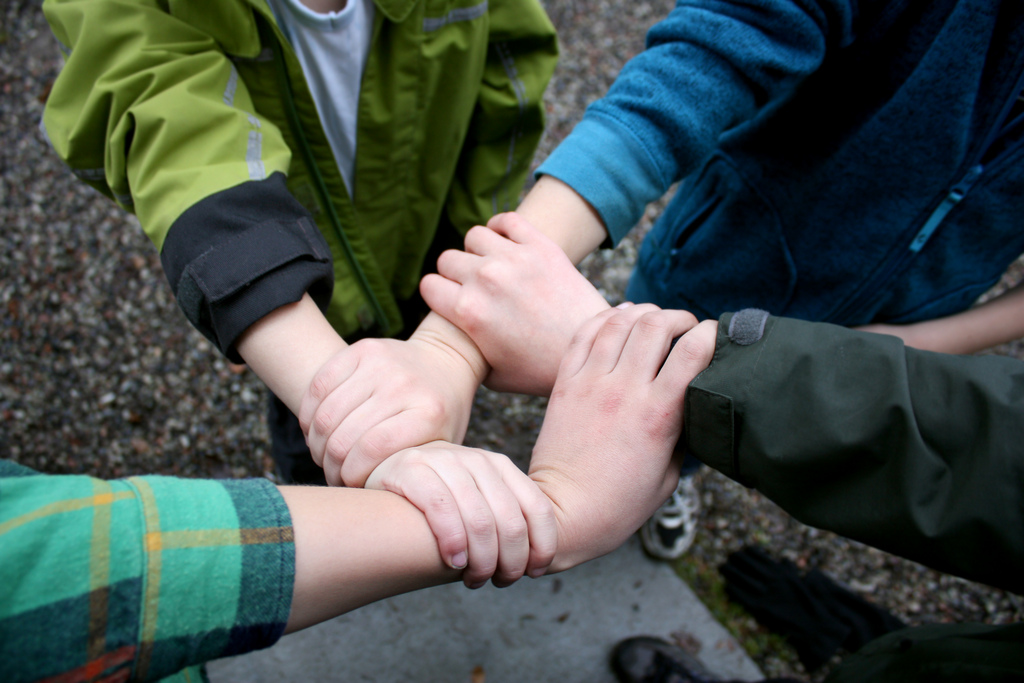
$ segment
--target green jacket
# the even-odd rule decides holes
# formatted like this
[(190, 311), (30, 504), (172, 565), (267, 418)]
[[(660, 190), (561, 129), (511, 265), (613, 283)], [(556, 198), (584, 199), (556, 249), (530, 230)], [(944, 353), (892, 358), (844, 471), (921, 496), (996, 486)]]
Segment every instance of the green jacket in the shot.
[(1008, 357), (943, 355), (906, 348), (896, 337), (857, 332), (839, 326), (768, 317), (759, 336), (756, 314), (751, 310), (721, 317), (714, 361), (689, 386), (685, 400), (686, 447), (699, 459), (732, 478), (765, 494), (797, 519), (949, 573), (1024, 594), (1024, 363)]
[[(1007, 357), (943, 355), (909, 349), (895, 337), (858, 332), (834, 325), (768, 317), (765, 312), (751, 309), (721, 316), (714, 360), (688, 387), (685, 402), (686, 447), (703, 462), (770, 498), (799, 520), (956, 575), (1022, 594), (1024, 587), (1024, 363)], [(988, 625), (959, 623), (923, 626), (896, 631), (871, 642), (829, 674), (827, 683), (877, 683), (1024, 680), (1024, 624)]]
[(558, 58), (555, 31), (537, 0), (379, 0), (359, 104), (354, 202), (342, 181), (296, 57), (263, 0), (45, 0), (43, 9), (67, 59), (45, 106), (44, 128), (55, 150), (77, 175), (134, 213), (160, 251), (168, 278), (188, 319), (230, 356), (236, 336), (263, 315), (310, 292), (341, 334), (394, 334), (403, 326), (397, 302), (414, 293), (427, 253), (440, 228), (445, 239), (515, 205), (543, 127), (542, 94)]

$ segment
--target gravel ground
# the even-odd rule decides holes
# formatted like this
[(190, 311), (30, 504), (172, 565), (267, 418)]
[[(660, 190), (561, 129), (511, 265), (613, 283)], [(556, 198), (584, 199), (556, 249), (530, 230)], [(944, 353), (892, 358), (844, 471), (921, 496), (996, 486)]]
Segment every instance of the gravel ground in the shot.
[[(37, 127), (45, 97), (61, 63), (36, 1), (2, 0), (0, 10), (0, 220), (6, 256), (0, 264), (0, 455), (50, 473), (90, 473), (108, 478), (151, 472), (221, 477), (272, 476), (266, 441), (263, 387), (250, 371), (230, 365), (190, 328), (175, 305), (156, 254), (132, 218), (72, 177), (49, 150)], [(915, 564), (797, 523), (766, 499), (714, 473), (703, 474), (704, 530), (692, 555), (680, 567), (709, 603), (717, 590), (714, 570), (731, 550), (756, 542), (802, 566), (820, 568), (914, 624), (958, 621), (1009, 622), (1024, 619), (1022, 600), (1002, 591), (944, 576)], [(624, 61), (641, 49), (643, 33), (673, 4), (667, 0), (613, 3), (609, 0), (548, 0), (547, 5), (563, 40), (563, 59), (547, 96), (549, 127), (538, 160), (571, 130), (586, 105), (605, 91)], [(526, 459), (543, 415), (544, 401), (480, 391), (468, 442)], [(614, 251), (595, 254), (582, 267), (614, 304), (618, 302), (634, 258), (636, 240), (661, 208), (653, 205), (635, 235)], [(759, 644), (764, 633), (747, 617), (722, 616), (743, 638), (767, 674), (803, 674), (791, 651), (775, 642), (766, 650)], [(1020, 344), (998, 350), (1024, 359)], [(1007, 280), (1018, 279), (1019, 264)]]

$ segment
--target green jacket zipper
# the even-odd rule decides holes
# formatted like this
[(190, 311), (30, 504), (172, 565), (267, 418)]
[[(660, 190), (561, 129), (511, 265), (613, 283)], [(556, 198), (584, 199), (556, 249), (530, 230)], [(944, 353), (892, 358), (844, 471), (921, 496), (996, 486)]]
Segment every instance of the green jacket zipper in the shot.
[(383, 335), (389, 328), (387, 317), (380, 303), (374, 294), (367, 278), (353, 251), (323, 180), (300, 124), (294, 102), (293, 92), (279, 41), (265, 21), (258, 17), (260, 38), (263, 43), (270, 46), (273, 52), (275, 67), (281, 90), (284, 94), (283, 103), (291, 131), (296, 140), (304, 162), (309, 170), (318, 197), (337, 236), (340, 241), (354, 273), (373, 310), (374, 318)]

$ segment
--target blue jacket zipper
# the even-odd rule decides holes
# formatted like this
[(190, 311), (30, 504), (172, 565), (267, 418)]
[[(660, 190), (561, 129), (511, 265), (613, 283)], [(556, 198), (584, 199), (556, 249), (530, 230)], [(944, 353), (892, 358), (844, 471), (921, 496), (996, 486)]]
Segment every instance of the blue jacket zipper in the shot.
[(909, 246), (909, 252), (916, 253), (921, 250), (947, 215), (964, 197), (981, 174), (983, 170), (983, 166), (979, 164), (970, 168), (960, 181), (953, 187), (928, 218)]
[(1024, 87), (1024, 70), (1018, 76), (1010, 97), (1004, 105), (995, 123), (990, 129), (967, 171), (942, 198), (927, 218), (906, 249), (901, 250), (886, 266), (882, 272), (877, 276), (852, 299), (831, 314), (828, 318), (843, 324), (862, 309), (866, 300), (876, 294), (878, 283), (884, 283), (896, 272), (903, 268), (926, 244), (940, 226), (951, 211), (961, 202), (983, 173), (985, 167), (980, 162), (1001, 133), (1012, 106), (1021, 94)]

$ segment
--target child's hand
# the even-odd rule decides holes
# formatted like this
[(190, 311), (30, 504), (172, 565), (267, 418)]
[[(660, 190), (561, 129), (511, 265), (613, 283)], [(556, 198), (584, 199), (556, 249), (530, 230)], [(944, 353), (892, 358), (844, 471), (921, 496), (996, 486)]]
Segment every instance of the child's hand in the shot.
[(420, 447), (403, 450), (388, 458), (375, 469), (366, 481), (366, 488), (386, 490), (402, 495), (423, 512), (437, 540), (442, 558), (453, 568), (466, 567), (462, 579), (469, 588), (481, 587), (489, 578), (498, 587), (509, 586), (524, 575), (539, 576), (545, 573), (554, 556), (557, 545), (557, 533), (552, 505), (536, 484), (503, 455), (435, 441)]
[(303, 397), (298, 417), (313, 458), (323, 468), (329, 485), (362, 486), (370, 472), (383, 460), (400, 450), (438, 440), (460, 443), (465, 434), (474, 395), (479, 383), (476, 370), (458, 353), (434, 336), (417, 332), (410, 340), (364, 339), (337, 353), (320, 368)]
[[(714, 353), (717, 322), (700, 323), (690, 314), (682, 311), (662, 311), (649, 304), (603, 312), (579, 329), (563, 361), (533, 456), (529, 473), (554, 504), (559, 525), (559, 550), (552, 568), (559, 571), (614, 550), (647, 519), (670, 494), (678, 482), (678, 464), (672, 456), (681, 433), (685, 390), (692, 379), (710, 363)], [(689, 330), (693, 330), (681, 337), (669, 355), (671, 341)]]
[(561, 249), (519, 215), (508, 213), (493, 217), (486, 227), (474, 227), (465, 238), (465, 251), (448, 250), (438, 260), (438, 274), (427, 275), (421, 282), (421, 293), (432, 309), (462, 329), (472, 338), (492, 368), (485, 384), (495, 390), (547, 395), (554, 383), (560, 361), (578, 327), (597, 313), (608, 308), (607, 302), (580, 273)]

